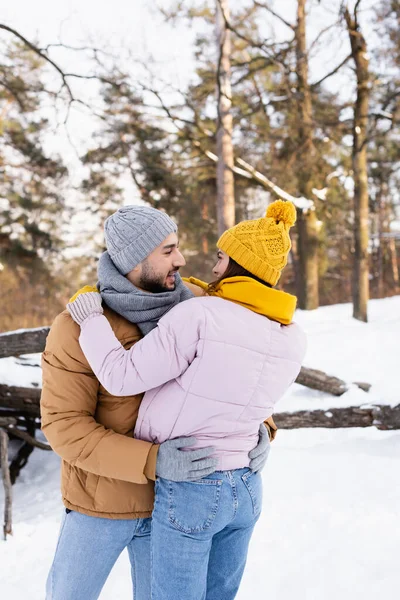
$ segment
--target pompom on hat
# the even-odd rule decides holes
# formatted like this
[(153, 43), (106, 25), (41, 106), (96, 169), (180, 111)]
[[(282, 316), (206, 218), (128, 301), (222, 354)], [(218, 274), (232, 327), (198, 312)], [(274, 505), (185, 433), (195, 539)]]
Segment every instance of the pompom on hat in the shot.
[(278, 200), (268, 206), (265, 217), (255, 220), (243, 221), (223, 233), (217, 243), (218, 248), (224, 252), (244, 268), (257, 277), (274, 287), (281, 276), (281, 272), (286, 265), (291, 245), (289, 231), (296, 221), (296, 210), (293, 203), (286, 201)]

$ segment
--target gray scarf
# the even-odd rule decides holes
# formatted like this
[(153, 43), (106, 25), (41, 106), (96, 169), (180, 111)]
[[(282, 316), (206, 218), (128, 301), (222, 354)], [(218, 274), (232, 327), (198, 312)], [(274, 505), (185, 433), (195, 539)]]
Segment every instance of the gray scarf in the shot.
[(97, 286), (104, 302), (113, 310), (132, 323), (137, 324), (144, 336), (157, 326), (159, 319), (178, 303), (193, 297), (192, 293), (183, 283), (179, 274), (176, 275), (176, 287), (174, 291), (153, 294), (142, 291), (137, 288), (124, 276), (117, 270), (108, 253), (104, 252), (100, 258), (98, 266), (98, 276), (99, 280)]

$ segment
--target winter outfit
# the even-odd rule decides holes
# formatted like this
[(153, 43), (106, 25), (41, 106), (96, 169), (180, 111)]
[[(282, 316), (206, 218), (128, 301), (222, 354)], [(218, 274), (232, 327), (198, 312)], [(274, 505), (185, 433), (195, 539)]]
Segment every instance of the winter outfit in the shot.
[(142, 401), (135, 430), (135, 437), (155, 443), (186, 435), (194, 435), (198, 441), (195, 447), (214, 446), (219, 470), (237, 469), (249, 466), (248, 452), (257, 444), (259, 425), (273, 413), (274, 405), (298, 375), (305, 349), (303, 333), (295, 323), (284, 327), (279, 320), (290, 324), (294, 307), (288, 294), (267, 287), (249, 277), (233, 277), (222, 282), (219, 287), (220, 295), (229, 297), (229, 289), (237, 289), (235, 296), (245, 298), (257, 311), (250, 310), (237, 301), (228, 301), (220, 297), (210, 296), (188, 300), (170, 311), (159, 321), (158, 327), (126, 353), (114, 335), (107, 320), (95, 314), (83, 321), (80, 344), (95, 374), (108, 391), (117, 396), (147, 392)]
[[(155, 443), (184, 435), (195, 435), (198, 449), (213, 444), (218, 462), (218, 472), (193, 482), (179, 483), (163, 478), (158, 478), (152, 529), (152, 600), (197, 600), (200, 596), (212, 600), (232, 600), (235, 596), (245, 564), (248, 543), (261, 506), (261, 476), (249, 470), (249, 452), (257, 443), (260, 423), (272, 414), (275, 404), (297, 377), (305, 351), (305, 339), (300, 327), (291, 323), (296, 299), (283, 292), (271, 289), (249, 277), (234, 277), (222, 281), (210, 295), (189, 300), (170, 310), (147, 336), (128, 351), (123, 348), (114, 335), (108, 321), (98, 314), (102, 304), (99, 295), (96, 310), (88, 306), (97, 298), (89, 295), (85, 314), (86, 293), (67, 306), (72, 315), (81, 325), (80, 344), (96, 376), (111, 393), (118, 395), (146, 393), (140, 407), (134, 436)], [(276, 283), (285, 264), (290, 247), (289, 229), (295, 220), (295, 206), (280, 201), (271, 205), (263, 219), (241, 223), (222, 235), (217, 245), (248, 270), (268, 283)], [(179, 572), (173, 575), (175, 565), (180, 564)]]
[(136, 324), (144, 335), (156, 327), (159, 319), (169, 310), (179, 303), (193, 297), (193, 293), (183, 284), (180, 275), (176, 274), (176, 285), (175, 290), (154, 294), (150, 294), (135, 287), (126, 277), (121, 274), (114, 264), (109, 254), (105, 252), (100, 258), (98, 268), (98, 288), (104, 302), (113, 310), (129, 321)]
[(265, 217), (255, 220), (244, 221), (229, 229), (222, 234), (217, 243), (218, 248), (227, 254), (240, 265), (259, 278), (273, 286), (278, 282), (281, 272), (286, 265), (291, 245), (289, 231), (296, 221), (296, 209), (292, 203), (278, 200), (268, 207)]
[[(186, 479), (193, 475), (192, 470), (208, 466), (208, 473), (214, 470), (215, 459), (198, 460), (200, 451), (184, 452), (167, 442), (161, 446), (132, 438), (142, 394), (123, 397), (113, 396), (100, 384), (83, 354), (78, 341), (80, 330), (66, 310), (53, 323), (42, 358), (43, 382), (41, 401), (42, 428), (52, 447), (62, 458), (61, 484), (63, 501), (68, 512), (65, 517), (47, 587), (47, 600), (95, 600), (116, 559), (124, 547), (128, 547), (136, 599), (150, 600), (150, 516), (153, 508), (155, 469), (169, 479), (172, 467), (175, 478)], [(104, 314), (118, 340), (126, 350), (142, 338), (142, 333), (154, 328), (158, 319), (178, 302), (192, 296), (186, 288), (197, 289), (192, 283), (183, 287), (179, 280), (175, 292), (158, 295), (155, 303), (153, 294), (146, 294), (149, 304), (143, 304), (141, 293), (122, 275), (135, 267), (142, 258), (153, 251), (177, 227), (165, 214), (148, 207), (129, 206), (122, 209), (107, 220), (105, 233), (108, 251), (103, 255), (99, 268), (99, 286), (105, 305)], [(253, 465), (265, 459), (267, 444), (261, 435), (258, 447), (252, 450)]]
[[(87, 361), (79, 345), (80, 329), (66, 310), (57, 317), (51, 328), (42, 357), (43, 381), (41, 400), (42, 429), (52, 448), (62, 458), (61, 485), (62, 497), (66, 508), (93, 516), (111, 519), (135, 519), (150, 516), (153, 506), (153, 493), (157, 453), (157, 447), (151, 443), (133, 438), (133, 433), (141, 400), (142, 394), (120, 397), (111, 395), (99, 382)], [(105, 307), (104, 313), (113, 331), (123, 346), (127, 349), (140, 340), (142, 336), (137, 326)]]

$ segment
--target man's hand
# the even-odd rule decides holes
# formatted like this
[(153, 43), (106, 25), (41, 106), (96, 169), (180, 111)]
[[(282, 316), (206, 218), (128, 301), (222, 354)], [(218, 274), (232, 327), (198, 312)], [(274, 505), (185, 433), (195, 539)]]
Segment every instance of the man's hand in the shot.
[(261, 424), (259, 430), (259, 441), (257, 445), (254, 449), (250, 451), (249, 455), (250, 461), (250, 468), (253, 472), (257, 472), (262, 470), (266, 463), (270, 449), (270, 440), (268, 432), (266, 426), (263, 424)]
[(156, 467), (156, 476), (177, 482), (198, 480), (212, 473), (216, 470), (218, 462), (216, 458), (209, 458), (216, 448), (211, 447), (190, 451), (184, 451), (179, 449), (196, 444), (196, 437), (182, 437), (177, 439), (168, 440), (160, 445), (158, 452)]

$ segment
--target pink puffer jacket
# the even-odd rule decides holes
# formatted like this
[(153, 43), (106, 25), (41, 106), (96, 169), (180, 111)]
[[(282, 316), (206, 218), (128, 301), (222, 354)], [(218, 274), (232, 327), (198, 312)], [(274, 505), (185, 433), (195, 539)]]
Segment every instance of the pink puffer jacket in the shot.
[(159, 321), (158, 327), (127, 351), (116, 341), (106, 317), (92, 317), (83, 326), (80, 341), (83, 350), (99, 380), (112, 395), (121, 396), (147, 391), (141, 404), (134, 437), (158, 443), (176, 437), (193, 435), (199, 440), (196, 447), (215, 446), (221, 471), (249, 466), (248, 452), (257, 445), (260, 423), (272, 415), (275, 405), (298, 375), (306, 348), (305, 334), (297, 324), (282, 325), (233, 302), (216, 297), (201, 297), (186, 301), (175, 307)]

